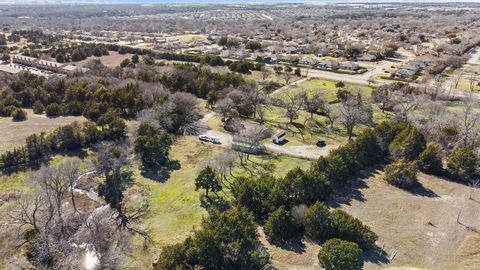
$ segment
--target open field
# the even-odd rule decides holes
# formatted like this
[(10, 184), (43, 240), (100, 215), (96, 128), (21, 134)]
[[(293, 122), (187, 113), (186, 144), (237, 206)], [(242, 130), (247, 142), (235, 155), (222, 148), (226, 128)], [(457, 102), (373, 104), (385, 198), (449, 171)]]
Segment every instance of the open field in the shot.
[[(354, 187), (332, 197), (327, 203), (332, 207), (340, 207), (359, 219), (379, 235), (378, 246), (384, 248), (389, 257), (393, 249), (397, 250), (397, 254), (392, 263), (388, 264), (386, 259), (371, 252), (365, 256), (365, 269), (477, 269), (480, 262), (480, 235), (473, 230), (480, 230), (480, 218), (477, 214), (480, 209), (480, 192), (474, 193), (474, 200), (468, 200), (470, 190), (468, 186), (444, 180), (430, 175), (420, 174), (419, 179), (422, 186), (408, 192), (389, 185), (382, 180), (382, 171), (375, 171), (364, 179), (357, 180)], [(270, 244), (263, 240), (272, 256), (272, 263), (282, 269), (319, 269), (317, 255), (320, 246), (305, 240), (288, 250)], [(457, 216), (463, 207), (459, 220), (466, 225), (471, 226), (471, 230), (456, 222)]]
[(71, 64), (76, 65), (82, 67), (92, 60), (97, 59), (99, 59), (103, 65), (112, 68), (119, 66), (121, 62), (125, 59), (129, 58), (130, 60), (133, 55), (128, 53), (122, 55), (115, 51), (109, 51), (109, 55), (98, 57), (93, 56), (81, 61), (77, 62), (72, 62), (68, 64)]
[(69, 124), (75, 121), (83, 122), (86, 118), (70, 116), (64, 117), (48, 118), (44, 115), (35, 115), (31, 109), (25, 109), (27, 113), (27, 121), (15, 122), (9, 117), (0, 117), (0, 153), (24, 145), (24, 139), (30, 135), (44, 131), (47, 132), (59, 126)]
[[(156, 177), (157, 180), (143, 176), (138, 169), (134, 169), (135, 184), (127, 191), (130, 204), (135, 203), (133, 198), (143, 196), (149, 203), (149, 209), (147, 215), (140, 221), (140, 226), (148, 231), (152, 235), (154, 243), (150, 250), (143, 249), (143, 239), (136, 238), (135, 243), (137, 247), (133, 256), (135, 260), (128, 263), (128, 267), (136, 269), (148, 267), (159, 253), (163, 246), (183, 241), (191, 232), (195, 226), (199, 226), (202, 216), (207, 214), (206, 210), (201, 201), (201, 191), (195, 191), (194, 181), (203, 162), (212, 157), (215, 153), (219, 153), (223, 148), (209, 144), (201, 143), (196, 137), (180, 137), (172, 147), (171, 156), (173, 164), (169, 173)], [(233, 171), (233, 175), (237, 176), (251, 172), (261, 170), (265, 172), (270, 172), (277, 176), (283, 176), (291, 169), (298, 166), (307, 169), (311, 162), (284, 156), (252, 156), (243, 168), (239, 163)], [(220, 192), (228, 198), (227, 189), (226, 193)]]
[[(294, 86), (286, 90), (278, 92), (275, 96), (280, 97), (284, 94), (289, 93), (296, 91), (305, 90), (309, 94), (317, 93), (321, 93), (327, 102), (332, 102), (337, 100), (336, 95), (338, 89), (337, 89), (335, 85), (336, 81), (323, 79), (309, 79)], [(362, 95), (370, 96), (373, 88), (363, 85), (359, 85), (355, 84), (345, 83), (345, 89), (352, 92), (359, 91)]]

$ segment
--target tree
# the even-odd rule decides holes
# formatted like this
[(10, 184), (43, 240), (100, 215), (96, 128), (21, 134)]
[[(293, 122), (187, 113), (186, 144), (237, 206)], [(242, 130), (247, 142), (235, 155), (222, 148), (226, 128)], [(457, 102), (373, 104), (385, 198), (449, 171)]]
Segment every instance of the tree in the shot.
[(220, 46), (225, 47), (227, 43), (228, 39), (228, 36), (221, 36), (218, 41), (217, 44)]
[(296, 68), (294, 71), (294, 74), (299, 77), (301, 76), (301, 69), (300, 68)]
[(330, 212), (327, 206), (322, 203), (318, 202), (306, 209), (303, 223), (304, 223), (306, 233), (309, 237), (313, 239), (321, 242), (325, 241), (331, 237), (334, 233), (333, 228), (331, 222)]
[(283, 205), (276, 210), (268, 215), (268, 217), (264, 225), (264, 229), (265, 233), (269, 239), (269, 240), (274, 241), (288, 241), (292, 239), (298, 232), (299, 228), (294, 219), (290, 211), (286, 210)]
[(131, 57), (131, 62), (135, 64), (139, 63), (139, 56), (136, 54)]
[(232, 186), (232, 193), (235, 199), (235, 203), (240, 206), (244, 207), (250, 211), (253, 212), (255, 216), (259, 218), (263, 218), (270, 210), (270, 198), (274, 184), (277, 179), (271, 175), (262, 175), (257, 177), (238, 177), (234, 182)]
[(335, 86), (338, 90), (340, 88), (344, 88), (345, 87), (345, 83), (341, 82), (343, 81), (339, 81), (335, 83)]
[(156, 130), (153, 127), (146, 123), (142, 123), (139, 128), (138, 132), (138, 136), (134, 143), (134, 148), (135, 152), (141, 155), (142, 164), (144, 168), (149, 169), (158, 169), (165, 165), (169, 158), (169, 152), (172, 142), (172, 140), (169, 134), (165, 132), (161, 132), (157, 134)]
[(300, 93), (302, 101), (304, 107), (306, 111), (310, 113), (310, 118), (313, 119), (313, 114), (317, 114), (325, 111), (325, 105), (326, 103), (324, 99), (321, 94), (319, 94), (317, 90), (316, 93), (309, 97), (305, 90)]
[(42, 102), (38, 100), (34, 102), (33, 106), (33, 110), (34, 114), (42, 114), (45, 110), (45, 108)]
[(346, 212), (340, 209), (335, 209), (331, 211), (331, 217), (332, 225), (334, 229), (335, 233), (335, 237), (348, 241), (356, 242), (363, 250), (373, 247), (378, 237), (369, 227), (365, 225), (358, 219), (353, 217)]
[(476, 168), (478, 160), (475, 154), (471, 148), (459, 147), (450, 154), (447, 159), (447, 170), (452, 176), (458, 177), (462, 180), (467, 181), (471, 179), (476, 173)]
[(14, 110), (13, 110), (11, 114), (13, 122), (14, 121), (25, 121), (27, 118), (27, 114), (25, 110), (18, 108)]
[(301, 109), (302, 109), (303, 105), (303, 103), (301, 97), (298, 93), (287, 93), (286, 92), (285, 97), (281, 102), (281, 107), (285, 108), (285, 116), (289, 118), (290, 123), (292, 124), (294, 119), (297, 119), (299, 115), (298, 114)]
[(283, 71), (283, 67), (278, 65), (277, 65), (273, 67), (273, 69), (275, 72), (275, 73), (279, 74)]
[(258, 247), (259, 243), (257, 237), (256, 225), (250, 213), (243, 208), (233, 208), (226, 211), (212, 210), (208, 217), (202, 220), (201, 229), (195, 230), (193, 236), (187, 238), (182, 244), (163, 249), (158, 261), (155, 265), (155, 269), (162, 270), (195, 269), (199, 268), (204, 269), (259, 269), (265, 265), (268, 261), (268, 255), (263, 253)]
[(382, 85), (372, 90), (372, 97), (375, 103), (377, 103), (382, 111), (383, 112), (388, 108), (390, 107), (391, 98), (390, 89), (389, 85)]
[(253, 51), (261, 49), (262, 47), (261, 43), (257, 41), (253, 40), (250, 40), (246, 43), (245, 48)]
[(408, 161), (416, 160), (421, 152), (426, 148), (426, 142), (424, 136), (414, 127), (410, 124), (407, 125), (399, 134), (395, 136), (389, 147), (390, 154), (395, 160), (400, 159), (404, 159)]
[(209, 166), (208, 166), (201, 170), (199, 174), (195, 180), (195, 190), (197, 190), (201, 188), (205, 189), (206, 193), (206, 197), (209, 197), (209, 191), (211, 191), (215, 193), (223, 189), (220, 183), (217, 178), (215, 170), (213, 169)]
[(123, 145), (110, 142), (106, 143), (101, 143), (97, 148), (96, 156), (94, 162), (97, 172), (103, 175), (104, 181), (99, 188), (99, 195), (104, 197), (105, 201), (109, 203), (110, 207), (116, 210), (120, 228), (129, 228), (129, 217), (125, 214), (122, 203), (124, 195), (124, 191), (131, 182), (131, 172), (126, 169), (125, 167), (128, 162), (126, 149)]
[(261, 71), (262, 76), (262, 80), (264, 81), (271, 75), (271, 71), (265, 66), (263, 66), (260, 71)]
[(318, 257), (320, 265), (326, 270), (359, 270), (363, 269), (363, 253), (357, 244), (352, 242), (346, 241), (339, 239), (330, 239), (323, 244), (321, 249), (319, 252)]
[(427, 173), (436, 174), (440, 174), (443, 170), (442, 160), (441, 155), (441, 151), (439, 147), (437, 145), (433, 144), (429, 144), (421, 154), (420, 152), (419, 159), (419, 164), (420, 170)]
[(404, 189), (408, 189), (419, 185), (417, 177), (418, 167), (417, 162), (413, 161), (407, 161), (404, 159), (399, 159), (393, 163), (386, 166), (385, 169), (385, 174), (384, 178), (388, 183), (393, 185)]
[(477, 106), (477, 102), (473, 101), (471, 98), (467, 98), (463, 103), (463, 109), (462, 114), (458, 118), (460, 126), (460, 141), (462, 146), (467, 147), (474, 147), (478, 141), (478, 138), (480, 131), (478, 124), (480, 121), (480, 114), (476, 113)]
[(363, 99), (364, 99), (359, 93), (358, 95), (349, 97), (344, 101), (341, 102), (340, 112), (341, 114), (341, 121), (347, 131), (348, 139), (351, 140), (354, 132), (354, 128), (362, 124), (367, 125), (371, 124), (372, 118), (372, 110), (371, 105), (364, 102)]
[(56, 103), (52, 103), (47, 106), (45, 112), (46, 110), (46, 115), (49, 117), (57, 117), (61, 115), (61, 113), (60, 106)]

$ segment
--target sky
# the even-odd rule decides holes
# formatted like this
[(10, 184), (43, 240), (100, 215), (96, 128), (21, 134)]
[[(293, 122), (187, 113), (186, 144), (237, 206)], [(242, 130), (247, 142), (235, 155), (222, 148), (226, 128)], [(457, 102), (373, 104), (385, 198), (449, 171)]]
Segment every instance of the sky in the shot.
[(33, 3), (31, 4), (54, 3), (95, 3), (99, 4), (112, 3), (159, 3), (157, 4), (166, 3), (172, 4), (201, 3), (274, 3), (286, 3), (284, 2), (293, 3), (331, 3), (344, 2), (361, 3), (370, 2), (368, 3), (383, 2), (460, 2), (480, 2), (480, 0), (245, 0), (177, 0), (0, 0), (0, 4), (10, 4), (14, 3), (18, 4)]

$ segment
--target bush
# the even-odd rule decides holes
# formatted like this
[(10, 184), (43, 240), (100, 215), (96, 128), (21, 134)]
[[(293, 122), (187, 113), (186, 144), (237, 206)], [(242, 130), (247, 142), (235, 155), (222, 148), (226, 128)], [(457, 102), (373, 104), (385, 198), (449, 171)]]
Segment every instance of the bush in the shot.
[(311, 206), (305, 211), (304, 222), (305, 230), (307, 235), (313, 239), (322, 242), (330, 238), (333, 234), (333, 229), (331, 223), (330, 212), (327, 206), (322, 203), (317, 202), (317, 203)]
[(45, 110), (45, 108), (42, 102), (38, 100), (33, 104), (33, 113), (36, 114), (42, 114)]
[(289, 241), (298, 233), (299, 227), (296, 223), (290, 211), (286, 210), (283, 205), (276, 210), (274, 212), (270, 213), (265, 223), (264, 227), (264, 231), (267, 236), (269, 240), (276, 241)]
[(393, 140), (389, 148), (391, 156), (396, 160), (400, 159), (404, 159), (408, 161), (415, 160), (417, 159), (420, 153), (424, 150), (426, 146), (426, 142), (423, 135), (415, 128), (409, 124), (408, 124), (406, 128), (401, 131)]
[(421, 170), (426, 173), (436, 174), (440, 174), (443, 170), (443, 168), (440, 149), (437, 145), (431, 144), (429, 144), (425, 150), (419, 155), (419, 164), (420, 170)]
[(476, 173), (477, 158), (475, 154), (472, 149), (463, 147), (455, 149), (448, 157), (447, 162), (447, 171), (454, 176), (458, 177), (464, 181), (469, 179), (473, 177)]
[(362, 251), (357, 244), (339, 239), (330, 239), (323, 244), (321, 249), (318, 255), (319, 262), (322, 267), (326, 270), (361, 270), (363, 267), (363, 255)]
[(47, 106), (45, 112), (46, 110), (46, 115), (49, 117), (56, 117), (61, 115), (61, 111), (60, 106), (56, 103), (52, 103)]
[(409, 162), (403, 159), (399, 160), (386, 166), (385, 169), (385, 174), (384, 178), (388, 183), (401, 188), (408, 189), (418, 185), (418, 181), (417, 176), (418, 169), (417, 162)]
[(339, 238), (357, 243), (362, 249), (367, 249), (373, 246), (378, 237), (369, 227), (365, 225), (359, 220), (353, 217), (344, 211), (339, 209), (334, 209), (336, 210), (331, 211), (331, 222), (337, 238)]
[(26, 111), (23, 110), (19, 108), (16, 108), (11, 114), (13, 122), (14, 121), (25, 121), (27, 119), (27, 115)]

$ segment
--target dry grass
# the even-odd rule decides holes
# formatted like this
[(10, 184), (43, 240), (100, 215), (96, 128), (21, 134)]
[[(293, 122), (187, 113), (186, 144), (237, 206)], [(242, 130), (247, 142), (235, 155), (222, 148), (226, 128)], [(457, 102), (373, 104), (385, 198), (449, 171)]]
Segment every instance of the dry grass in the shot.
[(121, 62), (125, 59), (129, 58), (130, 60), (133, 55), (134, 54), (120, 54), (117, 52), (113, 51), (109, 51), (109, 55), (105, 56), (97, 57), (93, 56), (81, 61), (77, 62), (72, 62), (69, 64), (73, 64), (82, 67), (92, 60), (96, 59), (100, 59), (101, 63), (106, 66), (112, 68), (119, 66)]
[[(460, 209), (464, 209), (460, 218), (462, 222), (475, 230), (480, 230), (479, 202), (468, 199), (469, 188), (464, 185), (448, 181), (432, 176), (420, 174), (419, 179), (423, 186), (410, 192), (405, 191), (386, 184), (382, 179), (382, 172), (377, 171), (364, 180), (360, 180), (355, 183), (355, 187), (340, 194), (329, 200), (328, 204), (333, 207), (340, 207), (361, 220), (375, 231), (379, 235), (378, 245), (385, 248), (388, 255), (394, 248), (398, 252), (393, 262), (389, 264), (372, 252), (366, 255), (365, 269), (477, 269), (480, 264), (480, 234), (457, 223), (456, 219)], [(285, 250), (267, 243), (267, 247), (272, 255), (273, 264), (278, 266), (282, 269), (321, 269), (318, 265), (317, 253), (320, 246), (303, 240), (303, 250)], [(474, 195), (480, 200), (480, 193)]]
[(32, 134), (39, 133), (43, 131), (48, 132), (59, 126), (69, 124), (75, 121), (82, 122), (86, 119), (82, 117), (72, 117), (74, 116), (52, 118), (48, 118), (44, 115), (34, 115), (31, 109), (26, 109), (27, 113), (27, 121), (15, 122), (10, 118), (0, 117), (0, 153), (4, 152), (23, 145), (25, 138)]

